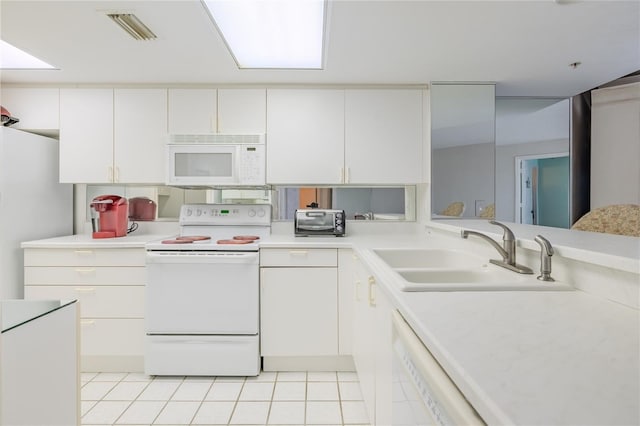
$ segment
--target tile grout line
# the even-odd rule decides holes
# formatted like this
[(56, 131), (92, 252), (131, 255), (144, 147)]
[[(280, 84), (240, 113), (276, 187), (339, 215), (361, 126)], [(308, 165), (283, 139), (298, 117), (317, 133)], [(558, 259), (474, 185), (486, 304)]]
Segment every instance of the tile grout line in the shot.
[(340, 382), (338, 379), (338, 375), (336, 371), (336, 377), (337, 381), (336, 382), (338, 397), (338, 401), (340, 412), (341, 421), (341, 425), (344, 426), (345, 422), (344, 420), (344, 416), (342, 404), (342, 398), (340, 388)]
[[(97, 405), (101, 402), (106, 402), (104, 399), (107, 395), (117, 387), (117, 385), (123, 381), (123, 379), (129, 375), (129, 373), (125, 373), (123, 377), (116, 381), (100, 381), (95, 379), (99, 377), (104, 372), (97, 372), (94, 377), (85, 384), (86, 385), (91, 382), (100, 383), (100, 382), (109, 383), (115, 383), (100, 399), (96, 401), (96, 402), (81, 418), (81, 423), (83, 417), (87, 416), (91, 411), (95, 409)], [(132, 401), (127, 405), (127, 409), (131, 405)], [(126, 411), (126, 409), (122, 412)], [(82, 403), (82, 397), (81, 400)]]
[[(216, 381), (216, 380), (215, 376), (214, 378), (201, 400), (200, 403), (194, 413), (188, 425), (192, 425), (202, 406), (204, 402), (206, 397), (210, 391)], [(185, 380), (186, 382), (186, 377)]]
[[(337, 390), (337, 402), (339, 406), (340, 414), (339, 425), (345, 426), (345, 420), (343, 406), (344, 396), (340, 387), (341, 382), (338, 376), (337, 372), (333, 372), (335, 381), (322, 380), (322, 377), (314, 381), (310, 379), (308, 372), (304, 372), (304, 377), (302, 380), (280, 381), (282, 372), (276, 372), (273, 381), (265, 379), (264, 383), (272, 383), (272, 387), (269, 400), (269, 405), (264, 425), (269, 425), (270, 417), (273, 412), (273, 406), (276, 387), (278, 383), (294, 383), (299, 381), (304, 383), (304, 408), (303, 412), (304, 418), (303, 425), (311, 425), (314, 423), (308, 423), (307, 418), (308, 412), (307, 408), (309, 401), (309, 387), (310, 383), (332, 382), (336, 384)], [(112, 424), (114, 426), (118, 425), (118, 422), (130, 408), (134, 402), (139, 401), (139, 398), (152, 383), (158, 383), (157, 376), (153, 376), (152, 380), (148, 381), (144, 380), (146, 383), (133, 399), (129, 400), (121, 400), (128, 403)], [(210, 393), (216, 383), (225, 383), (217, 380), (221, 377), (214, 377), (212, 381), (207, 388), (202, 398), (198, 398), (187, 401), (199, 403), (188, 424), (192, 425), (206, 400), (207, 395)], [(150, 424), (155, 424), (164, 410), (176, 395), (182, 386), (187, 382), (188, 376), (180, 376), (179, 384), (167, 399), (157, 401), (164, 403)], [(103, 382), (110, 382), (115, 384), (81, 417), (84, 417), (94, 410), (96, 405), (101, 402), (110, 401), (117, 401), (104, 399), (121, 383), (129, 383), (126, 379), (133, 373), (126, 373), (119, 379), (114, 381), (106, 380)], [(246, 387), (247, 377), (238, 382), (242, 384), (237, 396), (233, 402), (233, 407), (228, 418), (227, 425), (233, 425), (232, 420), (234, 414), (236, 414), (242, 392)], [(97, 380), (101, 373), (96, 373), (85, 385), (92, 382), (98, 383), (103, 381)], [(358, 380), (346, 380), (343, 382), (349, 382), (358, 383)], [(249, 402), (257, 402), (262, 400), (246, 401)], [(135, 383), (136, 379), (130, 382)], [(290, 400), (281, 400), (285, 402)], [(88, 402), (91, 400), (84, 400)]]
[[(227, 422), (227, 425), (231, 425), (231, 421), (236, 411), (238, 403), (240, 399), (240, 396), (244, 387), (246, 383), (246, 378), (242, 381), (242, 385), (234, 403), (234, 405)], [(217, 382), (217, 377), (216, 380)]]

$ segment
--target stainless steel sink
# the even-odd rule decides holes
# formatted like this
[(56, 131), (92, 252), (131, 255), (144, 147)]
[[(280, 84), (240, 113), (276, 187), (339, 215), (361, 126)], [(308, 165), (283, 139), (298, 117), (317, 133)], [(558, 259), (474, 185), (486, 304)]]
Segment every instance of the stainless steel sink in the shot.
[(479, 266), (486, 262), (484, 259), (478, 256), (464, 252), (450, 249), (374, 249), (373, 252), (388, 265), (392, 268), (436, 268), (441, 269), (462, 268), (472, 266)]

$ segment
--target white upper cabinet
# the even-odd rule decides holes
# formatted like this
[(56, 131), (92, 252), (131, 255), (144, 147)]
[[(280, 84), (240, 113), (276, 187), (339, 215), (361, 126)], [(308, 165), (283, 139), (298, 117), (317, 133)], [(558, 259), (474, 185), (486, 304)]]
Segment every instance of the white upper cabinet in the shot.
[(116, 89), (114, 95), (114, 160), (115, 172), (114, 181), (125, 183), (165, 183), (165, 147), (167, 140), (167, 89)]
[(60, 181), (73, 183), (164, 183), (165, 146), (167, 123), (167, 89), (60, 89)]
[(266, 131), (266, 89), (218, 89), (218, 113), (217, 132), (225, 134), (264, 134)]
[(344, 90), (306, 89), (276, 89), (267, 91), (267, 184), (337, 184), (342, 183), (344, 172)]
[(60, 142), (59, 146), (60, 174), (60, 182), (67, 183), (113, 183), (113, 120), (114, 116), (113, 89), (60, 89)]
[(266, 130), (266, 89), (168, 89), (168, 134), (191, 134), (212, 133), (235, 134), (264, 134)]
[(345, 183), (354, 184), (409, 184), (421, 182), (422, 176), (423, 112), (422, 89), (393, 89), (363, 90), (355, 89), (345, 91)]
[(168, 89), (168, 134), (188, 134), (215, 133), (217, 130), (217, 93), (216, 89)]
[(20, 121), (12, 126), (12, 128), (31, 130), (55, 130), (59, 129), (59, 97), (60, 89), (56, 88), (2, 88), (0, 95), (0, 104), (8, 110), (12, 116), (18, 118)]
[(388, 89), (310, 90), (279, 89), (267, 91), (267, 181), (271, 184), (414, 184), (422, 181), (423, 133), (423, 91), (419, 89)]

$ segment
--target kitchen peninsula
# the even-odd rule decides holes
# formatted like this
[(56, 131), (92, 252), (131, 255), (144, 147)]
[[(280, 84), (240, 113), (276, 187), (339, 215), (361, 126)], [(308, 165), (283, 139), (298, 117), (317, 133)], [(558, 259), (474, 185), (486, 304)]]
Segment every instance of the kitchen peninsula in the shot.
[[(477, 255), (489, 260), (498, 254), (485, 241), (460, 239), (460, 225), (486, 233), (496, 240), (500, 238), (491, 225), (477, 221), (452, 221), (448, 223), (430, 222), (424, 225), (413, 223), (379, 224), (384, 231), (375, 231), (375, 223), (352, 224), (349, 236), (338, 238), (296, 238), (290, 223), (274, 223), (272, 235), (260, 242), (260, 250), (277, 250), (284, 255), (290, 251), (299, 258), (306, 251), (333, 251), (337, 266), (338, 281), (333, 283), (337, 296), (338, 329), (331, 338), (336, 340), (334, 357), (355, 357), (358, 336), (354, 292), (358, 285), (350, 272), (355, 266), (363, 268), (365, 284), (370, 277), (379, 311), (387, 299), (390, 310), (397, 310), (484, 421), (490, 424), (636, 424), (640, 421), (640, 353), (640, 319), (637, 308), (639, 275), (637, 239), (577, 232), (567, 234), (566, 239), (550, 230), (511, 224), (517, 237), (519, 261), (538, 271), (540, 250), (528, 234), (539, 232), (549, 238), (555, 249), (552, 274), (558, 282), (575, 287), (573, 291), (475, 291), (407, 292), (400, 289), (400, 276), (375, 254), (375, 249), (446, 249)], [(130, 237), (99, 242), (78, 236), (29, 242), (22, 245), (28, 250), (82, 249), (86, 246), (107, 248), (142, 249), (144, 236), (140, 235), (132, 245), (126, 243)], [(383, 393), (367, 401), (367, 389), (366, 372), (358, 370), (367, 407), (381, 407), (392, 402)], [(384, 416), (369, 413), (372, 424), (387, 424)], [(301, 368), (294, 356), (281, 371)], [(377, 335), (386, 335), (387, 325), (370, 325)], [(367, 302), (366, 285), (360, 287), (360, 300)], [(376, 381), (384, 386), (389, 376), (381, 375)], [(282, 300), (288, 306), (302, 301)], [(383, 370), (391, 366), (378, 362)]]

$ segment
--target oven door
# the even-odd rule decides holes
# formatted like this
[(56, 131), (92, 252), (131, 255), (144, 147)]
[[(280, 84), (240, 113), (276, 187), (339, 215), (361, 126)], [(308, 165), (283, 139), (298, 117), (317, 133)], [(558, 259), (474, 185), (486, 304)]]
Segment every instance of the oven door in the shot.
[(146, 289), (146, 334), (174, 335), (183, 334), (232, 335), (257, 335), (259, 328), (259, 252), (223, 252), (149, 251), (147, 255), (147, 265), (148, 279)]

